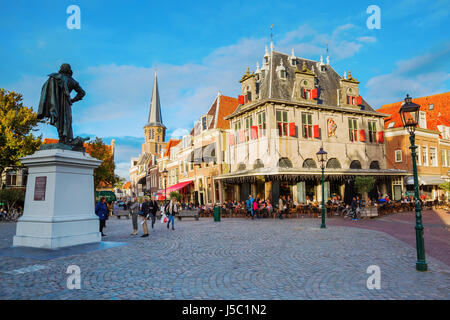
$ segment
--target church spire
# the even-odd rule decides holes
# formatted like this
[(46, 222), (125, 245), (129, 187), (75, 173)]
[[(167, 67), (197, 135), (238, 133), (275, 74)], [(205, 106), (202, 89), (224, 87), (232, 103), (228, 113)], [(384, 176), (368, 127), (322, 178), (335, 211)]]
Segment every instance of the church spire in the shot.
[(155, 70), (155, 74), (153, 88), (152, 97), (150, 105), (150, 109), (147, 126), (156, 126), (165, 127), (162, 122), (161, 110), (159, 94), (158, 88), (157, 75)]

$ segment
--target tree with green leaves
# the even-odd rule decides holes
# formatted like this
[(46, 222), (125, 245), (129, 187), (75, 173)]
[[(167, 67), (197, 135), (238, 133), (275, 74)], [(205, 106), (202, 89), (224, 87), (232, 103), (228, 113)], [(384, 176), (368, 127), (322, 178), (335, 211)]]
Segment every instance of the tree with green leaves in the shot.
[(365, 177), (361, 176), (357, 176), (355, 179), (354, 185), (357, 191), (362, 194), (365, 200), (367, 200), (367, 193), (371, 190), (372, 190), (375, 184), (375, 180), (376, 179), (371, 176), (367, 176)]
[(0, 189), (0, 202), (1, 202), (5, 203), (7, 211), (10, 212), (18, 201), (22, 201), (23, 202), (25, 198), (25, 193), (23, 189), (19, 189), (10, 188), (6, 189)]
[(125, 184), (126, 181), (125, 178), (119, 177), (121, 176), (116, 175), (116, 183), (114, 185), (115, 188), (118, 189), (122, 189), (124, 184)]
[(87, 149), (91, 156), (103, 162), (94, 171), (94, 186), (96, 190), (99, 187), (100, 183), (105, 183), (103, 184), (113, 186), (117, 183), (118, 177), (114, 172), (115, 166), (113, 155), (106, 144), (105, 144), (101, 138), (96, 137), (94, 141), (90, 142)]
[(34, 153), (40, 147), (42, 136), (34, 136), (33, 131), (38, 131), (37, 126), (41, 121), (37, 118), (37, 114), (31, 107), (27, 107), (22, 104), (22, 95), (11, 91), (9, 92), (4, 89), (0, 89), (0, 183), (3, 171), (9, 167), (21, 167), (20, 158)]
[(181, 194), (180, 193), (176, 191), (172, 191), (172, 193), (171, 191), (169, 195), (171, 199), (172, 198), (176, 198), (178, 202), (180, 202), (182, 198)]
[(450, 192), (450, 182), (446, 182), (439, 185), (440, 190), (441, 189), (447, 192)]

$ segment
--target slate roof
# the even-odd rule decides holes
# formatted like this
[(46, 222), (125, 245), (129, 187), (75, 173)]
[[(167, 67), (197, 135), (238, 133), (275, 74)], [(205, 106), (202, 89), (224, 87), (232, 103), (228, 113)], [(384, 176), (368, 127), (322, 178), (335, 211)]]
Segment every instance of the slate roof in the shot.
[[(273, 51), (273, 60), (272, 65), (269, 59), (269, 69), (267, 73), (260, 83), (260, 88), (259, 101), (267, 99), (272, 99), (289, 101), (293, 101), (292, 96), (296, 71), (297, 67), (301, 70), (304, 61), (308, 69), (314, 71), (316, 78), (316, 86), (318, 89), (318, 95), (317, 104), (320, 105), (335, 107), (337, 106), (337, 91), (340, 87), (340, 82), (341, 76), (329, 65), (323, 63), (326, 69), (324, 72), (320, 71), (321, 62), (302, 58), (296, 57), (297, 65), (292, 67), (290, 60), (290, 55)], [(286, 80), (280, 79), (277, 74), (276, 69), (280, 64), (281, 59), (286, 72)], [(377, 113), (363, 98), (361, 110)], [(240, 105), (234, 113), (238, 113), (244, 105)], [(270, 92), (270, 82), (271, 84), (271, 95)], [(272, 71), (272, 77), (269, 75)], [(256, 103), (258, 100), (254, 100)]]
[[(426, 111), (427, 129), (435, 131), (439, 131), (437, 127), (439, 125), (450, 126), (450, 92), (446, 92), (444, 93), (412, 99), (412, 102), (421, 105), (420, 111)], [(403, 101), (393, 103), (384, 105), (376, 111), (391, 115), (385, 119), (385, 128), (387, 128), (391, 122), (395, 122), (393, 128), (403, 127), (399, 111)], [(435, 105), (432, 110), (428, 109), (430, 104)]]
[(159, 94), (157, 78), (156, 72), (155, 74), (153, 88), (151, 101), (150, 104), (150, 108), (148, 120), (146, 126), (154, 126), (165, 127), (162, 122), (161, 110)]

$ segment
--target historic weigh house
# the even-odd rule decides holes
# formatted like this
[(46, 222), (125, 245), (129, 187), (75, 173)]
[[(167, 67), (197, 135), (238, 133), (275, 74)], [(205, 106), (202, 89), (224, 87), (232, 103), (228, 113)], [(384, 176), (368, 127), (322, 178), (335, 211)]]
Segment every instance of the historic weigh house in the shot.
[(261, 68), (257, 65), (256, 71), (252, 74), (248, 69), (240, 81), (242, 89), (239, 107), (231, 114), (225, 118), (230, 121), (231, 129), (228, 137), (227, 160), (230, 164), (231, 172), (215, 177), (215, 182), (221, 191), (222, 201), (233, 200), (244, 200), (250, 195), (277, 201), (280, 195), (291, 195), (295, 201), (305, 202), (306, 198), (321, 201), (321, 171), (316, 155), (322, 145), (328, 156), (325, 172), (326, 176), (325, 197), (339, 195), (347, 200), (353, 192), (354, 178), (359, 175), (374, 176), (377, 180), (377, 189), (371, 193), (391, 194), (392, 186), (407, 172), (400, 170), (386, 169), (384, 137), (384, 114), (375, 111), (359, 94), (358, 82), (350, 72), (341, 76), (330, 66), (328, 55), (324, 64), (322, 57), (319, 62), (296, 57), (293, 51), (291, 55), (274, 51), (272, 42), (270, 52), (266, 49)]

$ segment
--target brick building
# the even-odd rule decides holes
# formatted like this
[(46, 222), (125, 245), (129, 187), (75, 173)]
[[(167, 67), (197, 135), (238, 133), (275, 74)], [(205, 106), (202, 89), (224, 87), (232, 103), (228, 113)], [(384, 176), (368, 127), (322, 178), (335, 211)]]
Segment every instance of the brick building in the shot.
[[(420, 193), (430, 199), (434, 199), (441, 196), (444, 193), (439, 189), (438, 185), (450, 180), (450, 92), (413, 99), (413, 102), (421, 106), (419, 116), (419, 123), (415, 133), (415, 140), (417, 156), (418, 173), (419, 177)], [(413, 195), (412, 163), (410, 146), (409, 135), (403, 127), (399, 112), (402, 101), (384, 105), (377, 111), (390, 115), (385, 120), (386, 162), (388, 168), (406, 170), (408, 171), (408, 176), (403, 180), (399, 180), (395, 181), (394, 191), (394, 198), (398, 199), (402, 194)]]

